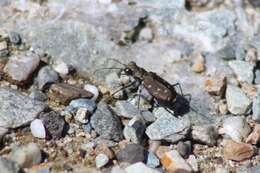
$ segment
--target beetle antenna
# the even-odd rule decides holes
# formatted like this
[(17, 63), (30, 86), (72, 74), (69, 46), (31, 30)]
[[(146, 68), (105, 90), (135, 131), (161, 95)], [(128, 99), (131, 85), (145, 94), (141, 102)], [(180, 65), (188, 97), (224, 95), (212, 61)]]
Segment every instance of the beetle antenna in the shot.
[(125, 67), (128, 65), (124, 64), (118, 60), (113, 58), (107, 58), (107, 60), (111, 60), (120, 64), (124, 66)]
[(103, 68), (97, 69), (92, 73), (95, 74), (99, 71), (104, 70), (115, 70), (113, 69), (118, 70), (124, 70), (121, 68), (116, 68), (110, 67), (112, 68)]

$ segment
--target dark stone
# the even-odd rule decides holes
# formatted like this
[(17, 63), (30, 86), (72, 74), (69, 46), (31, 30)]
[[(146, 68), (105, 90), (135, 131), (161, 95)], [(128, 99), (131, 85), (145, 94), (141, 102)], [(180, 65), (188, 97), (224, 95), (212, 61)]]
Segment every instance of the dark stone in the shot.
[(184, 142), (180, 141), (181, 142), (178, 142), (177, 146), (177, 150), (182, 157), (187, 158), (188, 158), (189, 154), (190, 155), (192, 147), (191, 144), (191, 142), (189, 141)]
[(137, 162), (143, 162), (145, 159), (145, 150), (143, 146), (136, 144), (127, 144), (125, 148), (120, 151), (116, 154), (116, 157), (119, 162), (127, 162), (131, 164), (133, 164)]
[(11, 43), (18, 44), (19, 44), (23, 41), (22, 40), (19, 33), (11, 31), (9, 34), (9, 38)]

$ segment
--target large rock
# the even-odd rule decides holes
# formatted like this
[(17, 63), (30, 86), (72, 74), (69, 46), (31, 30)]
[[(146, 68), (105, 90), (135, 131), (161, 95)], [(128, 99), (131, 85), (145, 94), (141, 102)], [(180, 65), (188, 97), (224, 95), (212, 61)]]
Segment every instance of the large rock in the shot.
[(29, 97), (22, 94), (18, 91), (6, 88), (0, 88), (0, 125), (1, 127), (10, 128), (14, 128), (27, 124), (31, 121), (40, 113), (46, 108), (47, 108), (47, 105), (42, 102), (37, 101), (32, 99)]

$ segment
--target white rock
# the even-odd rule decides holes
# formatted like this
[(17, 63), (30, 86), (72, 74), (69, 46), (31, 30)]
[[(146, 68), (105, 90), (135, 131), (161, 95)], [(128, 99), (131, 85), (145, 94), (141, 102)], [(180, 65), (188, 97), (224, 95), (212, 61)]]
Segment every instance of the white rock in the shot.
[(224, 119), (222, 127), (224, 128), (220, 129), (220, 133), (228, 135), (230, 138), (237, 142), (242, 142), (242, 140), (246, 138), (249, 134), (251, 130), (250, 127), (246, 121), (244, 117), (234, 116), (233, 117), (229, 117), (225, 119)]
[(125, 168), (126, 173), (160, 173), (160, 172), (147, 166), (143, 163), (142, 162), (138, 162), (136, 163), (131, 165)]
[(68, 65), (61, 60), (57, 60), (57, 62), (56, 60), (52, 66), (55, 71), (62, 75), (67, 75), (69, 73), (69, 69)]
[(43, 123), (42, 120), (38, 119), (36, 119), (32, 121), (30, 125), (31, 132), (33, 136), (39, 138), (44, 138), (42, 139), (46, 138), (46, 131)]
[(111, 171), (111, 173), (126, 173), (124, 169), (117, 165), (113, 167)]
[(84, 85), (84, 89), (87, 91), (91, 92), (93, 95), (93, 97), (91, 99), (95, 101), (98, 97), (99, 95), (99, 91), (97, 87), (93, 85), (89, 84), (85, 84), (87, 85)]
[(75, 116), (75, 120), (81, 123), (83, 123), (83, 124), (88, 122), (87, 118), (88, 112), (89, 111), (85, 108), (79, 108), (77, 111), (76, 115)]
[(192, 168), (194, 172), (198, 172), (199, 170), (198, 166), (198, 162), (195, 156), (194, 155), (190, 155), (188, 159), (186, 160), (187, 162)]
[(100, 168), (106, 165), (109, 161), (109, 159), (107, 155), (103, 154), (98, 154), (100, 155), (97, 155), (95, 160), (96, 164), (96, 167), (99, 168)]

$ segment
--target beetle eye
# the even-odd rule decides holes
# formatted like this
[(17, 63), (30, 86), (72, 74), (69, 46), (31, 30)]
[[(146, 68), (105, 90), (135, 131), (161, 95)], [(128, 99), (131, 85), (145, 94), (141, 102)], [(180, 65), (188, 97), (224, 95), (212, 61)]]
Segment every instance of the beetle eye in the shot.
[(132, 73), (131, 69), (127, 68), (126, 67), (125, 72), (126, 74), (131, 75)]

